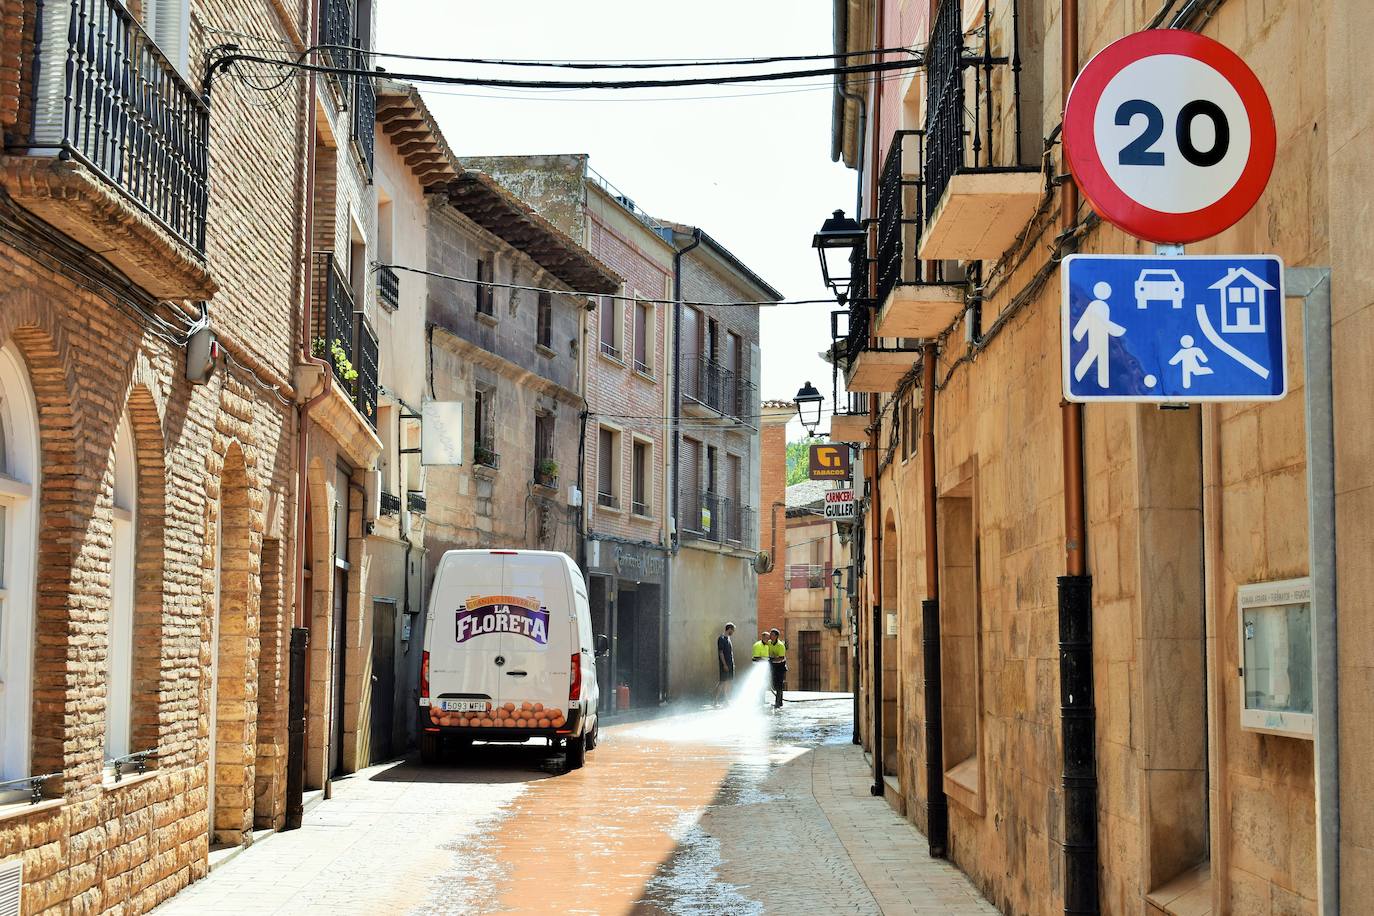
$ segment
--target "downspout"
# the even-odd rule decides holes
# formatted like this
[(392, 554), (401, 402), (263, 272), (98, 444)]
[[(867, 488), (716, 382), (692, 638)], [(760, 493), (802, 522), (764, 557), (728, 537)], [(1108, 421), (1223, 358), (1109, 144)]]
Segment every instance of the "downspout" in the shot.
[(943, 787), (944, 768), (942, 734), (942, 675), (939, 565), (937, 520), (937, 495), (934, 430), (937, 348), (933, 342), (926, 342), (922, 358), (922, 378), (923, 400), (921, 433), (922, 481), (927, 597), (922, 603), (922, 629), (926, 738), (927, 835), (930, 856), (943, 859), (947, 855), (948, 823), (947, 799)]
[[(843, 124), (844, 102), (853, 102), (857, 107), (857, 146), (855, 160), (857, 164), (858, 178), (856, 190), (855, 219), (862, 224), (863, 202), (863, 168), (866, 145), (867, 119), (867, 101), (863, 95), (852, 93), (845, 87), (845, 74), (837, 74), (835, 78), (835, 88), (838, 99), (842, 100), (838, 106), (839, 124), (832, 147), (832, 160), (839, 161), (843, 156), (844, 128)], [(847, 0), (833, 0), (833, 19), (836, 28), (835, 49), (837, 55), (848, 52), (848, 29)], [(835, 61), (837, 67), (843, 67), (846, 59), (836, 56)]]
[(870, 788), (871, 795), (882, 797), (885, 791), (883, 749), (883, 683), (882, 630), (883, 520), (881, 508), (880, 482), (878, 478), (878, 430), (874, 425), (866, 462), (872, 465), (872, 473), (867, 475), (872, 487), (874, 560), (871, 565), (873, 588), (871, 608), (871, 692), (872, 726), (870, 732), (873, 769), (873, 782)]
[[(310, 413), (332, 390), (332, 369), (329, 363), (312, 355), (310, 344), (312, 321), (312, 288), (313, 192), (316, 168), (316, 146), (313, 135), (314, 120), (312, 115), (316, 91), (316, 73), (312, 71), (308, 74), (302, 117), (302, 138), (306, 153), (300, 181), (304, 207), (304, 218), (298, 229), (301, 235), (298, 241), (301, 299), (299, 335), (299, 358), (301, 363), (319, 366), (323, 383), (319, 393), (298, 406), (296, 466), (297, 472), (294, 543), (294, 587), (295, 607), (291, 658), (292, 668), (288, 674), (288, 748), (285, 829), (299, 828), (302, 819), (305, 758), (305, 650), (309, 637), (309, 617), (306, 609), (309, 596), (305, 595), (305, 532), (308, 488), (308, 434)], [(319, 23), (319, 0), (312, 0), (309, 9), (308, 33), (311, 47), (318, 45)]]
[[(682, 293), (682, 257), (702, 243), (702, 229), (693, 228), (693, 242), (683, 248), (679, 249), (674, 246), (673, 269), (673, 313), (674, 317), (673, 340), (673, 355), (672, 416), (675, 421), (681, 417), (681, 357)], [(671, 550), (675, 555), (680, 545), (679, 527), (680, 497), (680, 450), (681, 432), (678, 423), (674, 422), (671, 453), (671, 517), (673, 521), (673, 530), (671, 536)]]
[(577, 487), (582, 503), (577, 509), (576, 519), (578, 538), (578, 565), (582, 570), (587, 571), (587, 528), (586, 523), (585, 466), (587, 431), (589, 412), (584, 399), (584, 405), (579, 415), (580, 430), (578, 456)]
[[(1099, 912), (1096, 760), (1092, 633), (1092, 584), (1085, 558), (1084, 471), (1081, 404), (1064, 402), (1061, 406), (1065, 529), (1065, 573), (1058, 582), (1063, 806), (1064, 906), (1065, 916), (1094, 916)], [(1067, 99), (1079, 67), (1078, 0), (1061, 0), (1061, 99)], [(1068, 234), (1076, 225), (1079, 200), (1077, 185), (1070, 178), (1061, 185), (1061, 229)]]

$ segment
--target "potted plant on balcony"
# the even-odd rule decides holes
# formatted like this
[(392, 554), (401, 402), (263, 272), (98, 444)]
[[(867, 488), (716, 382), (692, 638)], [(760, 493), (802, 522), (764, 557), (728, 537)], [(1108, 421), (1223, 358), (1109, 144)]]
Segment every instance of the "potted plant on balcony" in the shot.
[(553, 458), (544, 458), (536, 464), (536, 481), (539, 485), (550, 488), (556, 488), (559, 464)]
[(497, 467), (497, 454), (491, 446), (479, 443), (474, 446), (474, 463), (492, 468)]
[[(352, 363), (340, 339), (336, 338), (328, 348), (328, 354), (333, 364), (337, 377), (351, 388), (355, 384), (358, 377), (358, 372)], [(326, 354), (326, 341), (322, 338), (315, 338), (312, 343), (312, 354), (318, 358), (324, 358)]]

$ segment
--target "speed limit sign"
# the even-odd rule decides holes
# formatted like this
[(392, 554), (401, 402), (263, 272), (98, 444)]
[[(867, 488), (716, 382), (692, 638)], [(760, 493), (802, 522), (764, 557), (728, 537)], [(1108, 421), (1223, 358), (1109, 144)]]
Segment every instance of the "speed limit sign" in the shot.
[(1158, 29), (1134, 33), (1111, 44), (1089, 61), (1073, 84), (1066, 106), (1063, 131), (1066, 158), (1080, 188), (1099, 215), (1131, 234), (1158, 243), (1186, 243), (1209, 237), (1229, 228), (1250, 210), (1263, 191), (1274, 165), (1276, 140), (1272, 108), (1256, 75), (1234, 52), (1213, 40), (1186, 30)]

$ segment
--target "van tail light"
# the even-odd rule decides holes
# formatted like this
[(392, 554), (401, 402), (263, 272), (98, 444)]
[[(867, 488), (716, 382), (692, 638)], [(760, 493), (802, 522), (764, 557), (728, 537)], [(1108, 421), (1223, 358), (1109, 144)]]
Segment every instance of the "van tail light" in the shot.
[(429, 675), (430, 655), (430, 651), (424, 651), (422, 657), (422, 663), (420, 677), (420, 695), (425, 698), (429, 698)]
[(581, 700), (582, 679), (581, 656), (580, 652), (572, 654), (570, 664), (571, 677), (569, 695), (569, 702), (575, 702)]

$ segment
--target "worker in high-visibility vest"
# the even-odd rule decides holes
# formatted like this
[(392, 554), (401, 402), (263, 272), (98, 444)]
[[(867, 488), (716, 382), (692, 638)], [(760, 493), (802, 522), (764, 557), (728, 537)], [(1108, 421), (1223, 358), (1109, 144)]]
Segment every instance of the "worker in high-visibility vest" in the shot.
[(757, 642), (753, 645), (752, 656), (752, 662), (767, 661), (769, 654), (769, 644), (770, 634), (766, 632), (762, 632)]
[(775, 695), (774, 708), (781, 708), (783, 704), (783, 694), (787, 669), (786, 662), (786, 645), (782, 638), (778, 629), (774, 628), (770, 631), (769, 660), (771, 670), (773, 691)]

